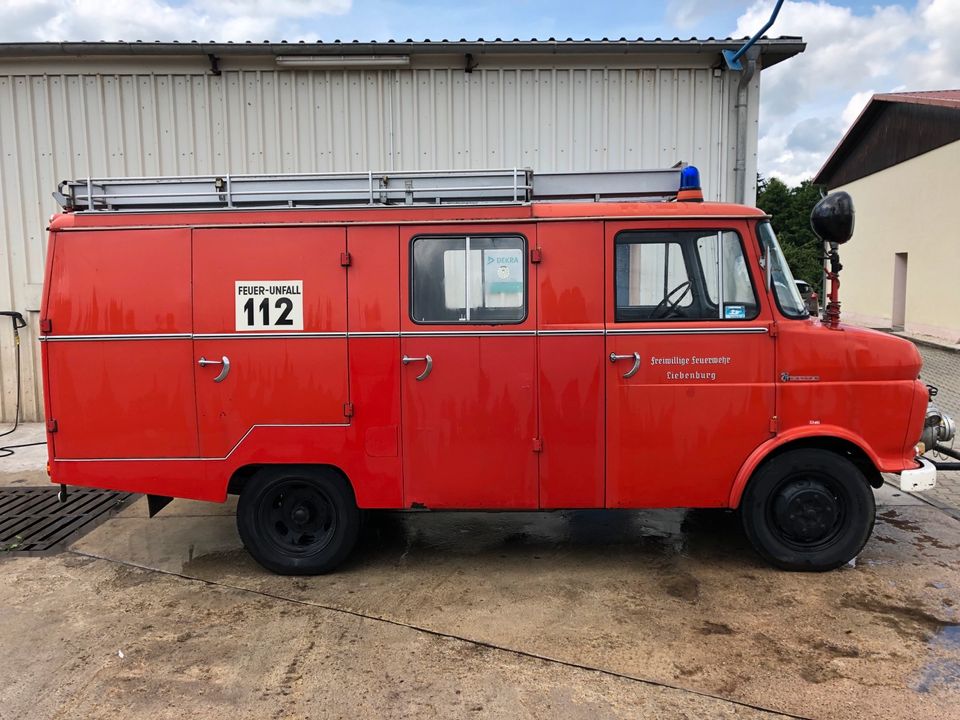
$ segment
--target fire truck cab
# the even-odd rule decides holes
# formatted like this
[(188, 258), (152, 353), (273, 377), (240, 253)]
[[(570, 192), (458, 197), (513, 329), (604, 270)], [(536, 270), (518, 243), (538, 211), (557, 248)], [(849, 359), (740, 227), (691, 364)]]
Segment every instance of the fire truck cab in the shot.
[[(930, 405), (917, 349), (900, 338), (809, 316), (766, 216), (755, 208), (702, 201), (695, 168), (651, 172), (539, 175), (528, 170), (89, 180), (63, 183), (57, 194), (65, 210), (51, 221), (41, 325), (50, 472), (53, 483), (146, 493), (153, 513), (172, 497), (218, 501), (239, 493), (237, 520), (242, 542), (261, 564), (277, 573), (329, 572), (351, 552), (365, 509), (739, 508), (746, 533), (760, 554), (783, 569), (826, 570), (850, 561), (866, 544), (874, 522), (874, 494), (883, 473), (896, 473), (907, 491), (933, 487), (937, 468), (922, 453), (953, 436), (952, 421)], [(820, 220), (835, 248), (853, 211), (832, 204)]]

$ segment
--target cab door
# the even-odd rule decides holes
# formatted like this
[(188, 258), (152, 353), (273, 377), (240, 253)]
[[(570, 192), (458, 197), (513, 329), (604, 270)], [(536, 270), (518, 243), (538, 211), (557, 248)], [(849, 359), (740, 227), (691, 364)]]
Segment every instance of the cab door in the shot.
[(535, 246), (535, 226), (471, 226), (401, 228), (401, 287), (405, 288), (401, 322), (401, 402), (405, 505), (433, 508), (536, 508), (538, 503), (538, 439), (536, 408), (536, 312), (529, 249)]
[(606, 323), (607, 467), (606, 504), (610, 507), (720, 507), (727, 504), (730, 489), (739, 468), (753, 449), (772, 436), (775, 395), (774, 341), (770, 334), (771, 311), (760, 302), (761, 275), (748, 249), (749, 227), (741, 221), (703, 227), (690, 221), (664, 229), (655, 225), (607, 223), (605, 234), (606, 262)]
[(346, 268), (340, 264), (346, 241), (344, 227), (252, 227), (199, 229), (193, 232), (193, 297), (194, 361), (200, 453), (206, 458), (226, 458), (256, 425), (335, 425), (347, 423), (344, 404), (348, 402)]

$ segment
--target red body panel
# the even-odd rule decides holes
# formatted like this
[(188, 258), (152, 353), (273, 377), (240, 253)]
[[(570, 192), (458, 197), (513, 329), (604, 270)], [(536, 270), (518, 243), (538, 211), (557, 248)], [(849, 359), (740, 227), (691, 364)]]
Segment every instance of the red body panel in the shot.
[[(559, 203), (516, 207), (413, 208), (61, 215), (53, 220), (42, 318), (53, 322), (42, 343), (47, 415), (57, 426), (47, 435), (54, 482), (223, 501), (230, 478), (245, 466), (281, 463), (335, 465), (351, 480), (360, 507), (503, 508), (735, 506), (751, 473), (770, 451), (791, 440), (824, 435), (858, 444), (879, 469), (894, 472), (913, 466), (913, 445), (919, 437), (926, 397), (918, 380), (919, 356), (909, 343), (882, 334), (783, 318), (763, 288), (754, 233), (758, 210), (710, 203)], [(742, 235), (761, 308), (756, 320), (729, 322), (617, 322), (614, 315), (613, 239), (618, 231), (651, 228), (734, 228)], [(522, 235), (537, 258), (527, 264), (527, 314), (522, 323), (497, 325), (417, 325), (409, 314), (410, 242), (415, 235), (491, 235)], [(238, 281), (302, 281), (302, 327), (249, 331), (239, 326)], [(667, 367), (652, 358), (729, 356), (711, 383), (666, 378)], [(636, 352), (644, 359), (636, 375), (624, 379), (625, 365), (607, 356)], [(402, 356), (433, 358), (432, 374), (420, 381), (424, 363), (401, 364)], [(197, 366), (200, 358), (232, 361), (223, 382), (214, 382), (223, 366)]]
[(781, 432), (821, 425), (841, 427), (854, 436), (865, 439), (879, 469), (885, 472), (901, 470), (914, 456), (913, 450), (922, 428), (911, 415), (921, 363), (920, 355), (912, 343), (892, 335), (853, 327), (827, 328), (814, 321), (783, 324), (778, 343), (778, 375), (817, 377), (816, 382), (790, 381), (778, 383)]
[(539, 312), (539, 382), (541, 435), (544, 439), (540, 463), (540, 505), (544, 508), (580, 508), (603, 507), (604, 501), (604, 316), (604, 283), (603, 244), (603, 224), (598, 222), (570, 222), (566, 223), (544, 223), (538, 230), (538, 241), (543, 261), (537, 265)]
[(402, 370), (403, 438), (405, 496), (408, 504), (436, 508), (534, 508), (538, 507), (537, 460), (533, 444), (536, 437), (535, 389), (536, 337), (444, 337), (404, 337), (401, 342), (402, 354), (421, 357), (430, 354), (434, 362), (431, 376), (421, 383), (415, 379), (424, 366), (414, 363)]
[(59, 234), (48, 263), (48, 290), (55, 289), (43, 317), (57, 321), (52, 331), (59, 336), (117, 334), (190, 333), (192, 329), (191, 268), (191, 230), (184, 228), (155, 228), (147, 230), (118, 229), (108, 232)]
[(193, 374), (193, 343), (189, 338), (154, 342), (144, 340), (51, 343), (48, 352), (48, 369), (50, 377), (47, 388), (58, 429), (55, 437), (57, 458), (171, 458), (196, 457), (198, 453), (197, 421)]

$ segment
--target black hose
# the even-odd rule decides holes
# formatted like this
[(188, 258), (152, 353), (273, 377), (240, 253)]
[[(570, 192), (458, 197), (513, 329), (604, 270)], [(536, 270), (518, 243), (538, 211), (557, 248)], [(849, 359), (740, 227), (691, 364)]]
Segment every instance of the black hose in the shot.
[(0, 459), (14, 455), (16, 448), (21, 448), (45, 445), (47, 441), (36, 442), (5, 446), (0, 447)]
[[(12, 320), (15, 343), (15, 361), (16, 395), (15, 418), (13, 427), (1, 433), (0, 437), (4, 437), (13, 433), (18, 429), (19, 424), (21, 401), (21, 358), (19, 329), (25, 327), (27, 323), (19, 312), (13, 311), (1, 311), (0, 316), (9, 316)], [(15, 452), (15, 448), (29, 447), (47, 444), (43, 441), (0, 447), (0, 458), (12, 456)]]
[(938, 444), (936, 444), (932, 449), (933, 451), (953, 458), (960, 461), (960, 451)]

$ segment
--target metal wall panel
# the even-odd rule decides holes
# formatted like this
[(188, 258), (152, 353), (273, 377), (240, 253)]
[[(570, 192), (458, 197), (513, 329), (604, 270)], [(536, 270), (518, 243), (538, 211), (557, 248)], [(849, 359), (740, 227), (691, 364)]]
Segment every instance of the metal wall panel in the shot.
[[(37, 322), (46, 246), (45, 222), (58, 208), (50, 196), (59, 180), (84, 176), (460, 168), (531, 166), (538, 171), (589, 170), (666, 167), (683, 160), (700, 166), (707, 199), (733, 200), (737, 75), (711, 69), (704, 55), (691, 55), (689, 67), (657, 63), (644, 67), (589, 57), (501, 59), (465, 73), (460, 59), (397, 70), (332, 70), (225, 69), (219, 76), (193, 61), (132, 58), (126, 63), (78, 59), (67, 65), (4, 62), (0, 69), (0, 305), (32, 313), (23, 344), (23, 419), (42, 418)], [(0, 323), (0, 381), (3, 389), (2, 420), (12, 421), (15, 393), (12, 337), (8, 327)], [(751, 86), (747, 161), (748, 203), (755, 197), (758, 73)]]

